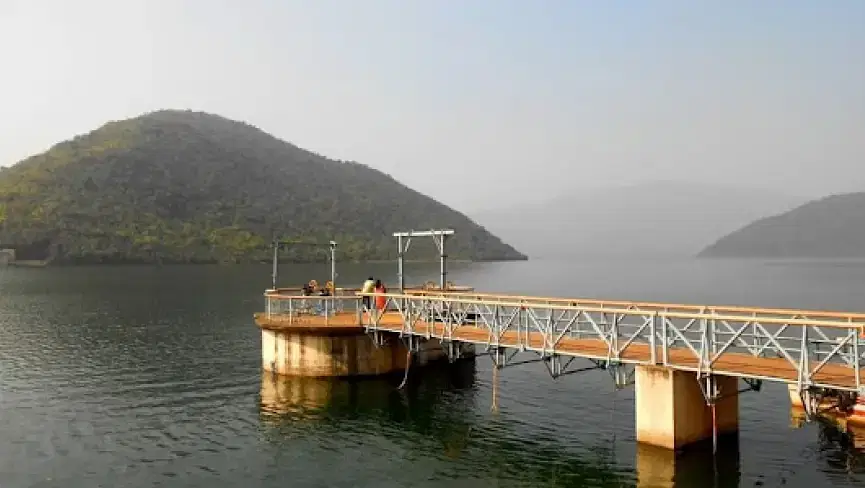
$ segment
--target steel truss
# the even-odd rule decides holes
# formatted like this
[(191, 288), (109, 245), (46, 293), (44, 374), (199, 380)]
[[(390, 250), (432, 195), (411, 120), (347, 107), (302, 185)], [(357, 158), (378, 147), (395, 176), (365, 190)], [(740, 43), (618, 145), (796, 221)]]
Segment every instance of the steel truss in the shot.
[(494, 367), (500, 369), (528, 364), (542, 364), (553, 379), (557, 379), (562, 376), (598, 370), (605, 370), (609, 372), (617, 389), (626, 387), (634, 383), (635, 365), (594, 359), (588, 359), (590, 366), (580, 366), (575, 362), (581, 357), (558, 354), (544, 355), (536, 351), (528, 351), (536, 356), (529, 359), (522, 359), (516, 360), (516, 356), (522, 352), (516, 348), (487, 345), (486, 352), (492, 360)]
[(553, 378), (588, 370), (571, 366), (577, 357), (593, 361), (593, 369), (608, 369), (619, 388), (633, 382), (633, 368), (638, 365), (656, 365), (694, 373), (700, 381), (707, 403), (712, 405), (720, 399), (714, 379), (717, 374), (742, 378), (748, 386), (744, 391), (759, 391), (763, 380), (792, 384), (813, 405), (820, 391), (862, 393), (861, 368), (863, 357), (861, 332), (865, 323), (865, 316), (841, 316), (831, 313), (796, 313), (766, 309), (743, 309), (615, 302), (551, 300), (471, 294), (426, 292), (410, 294), (387, 294), (387, 309), (401, 317), (400, 326), (383, 326), (377, 314), (363, 319), (366, 331), (396, 332), (403, 336), (441, 339), (443, 345), (464, 342), (486, 347), (497, 368), (524, 363), (513, 361), (517, 352), (532, 352), (538, 357), (530, 362), (542, 362)]

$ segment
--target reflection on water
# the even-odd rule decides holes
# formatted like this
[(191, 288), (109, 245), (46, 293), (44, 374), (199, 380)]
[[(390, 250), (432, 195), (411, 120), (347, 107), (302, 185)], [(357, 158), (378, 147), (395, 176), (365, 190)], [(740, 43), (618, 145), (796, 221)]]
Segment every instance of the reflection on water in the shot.
[(519, 425), (505, 416), (480, 411), (476, 404), (476, 366), (473, 360), (428, 367), (411, 376), (404, 390), (397, 390), (401, 378), (352, 380), (283, 377), (267, 373), (262, 374), (260, 409), (262, 422), (269, 440), (277, 444), (300, 439), (321, 438), (348, 431), (364, 437), (368, 434), (387, 437), (436, 468), (428, 481), (447, 479), (454, 487), (472, 480), (467, 486), (620, 486), (630, 480), (613, 461), (614, 455), (608, 446), (597, 446), (590, 452), (577, 452), (551, 439), (542, 440), (521, 434)]
[[(846, 422), (843, 418), (831, 417), (818, 417), (814, 422), (817, 427), (817, 439), (818, 445), (817, 456), (827, 473), (854, 475), (865, 475), (865, 426), (856, 425)], [(803, 428), (806, 424), (806, 419), (804, 411), (798, 408), (790, 408), (791, 423), (794, 427)]]
[(588, 486), (618, 486), (635, 484), (640, 487), (706, 486), (721, 487), (738, 487), (740, 476), (738, 442), (736, 437), (721, 444), (718, 456), (712, 456), (711, 445), (692, 449), (683, 454), (648, 446), (636, 446), (636, 473), (623, 472), (626, 468), (617, 463), (611, 446), (596, 444), (587, 452), (580, 452), (552, 439), (539, 440), (531, 436), (522, 436), (515, 421), (499, 415), (480, 415), (475, 404), (476, 368), (474, 361), (462, 361), (452, 365), (437, 365), (411, 376), (405, 390), (396, 390), (401, 378), (353, 380), (285, 377), (266, 372), (261, 375), (260, 413), (269, 440), (277, 444), (290, 440), (318, 438), (352, 430), (363, 436), (368, 429), (380, 435), (397, 437), (432, 439), (436, 442), (415, 442), (411, 447), (427, 460), (436, 460), (443, 463), (441, 476), (457, 481), (466, 479), (464, 471), (471, 469), (485, 481), (510, 486)]
[(328, 378), (285, 377), (263, 371), (261, 378), (261, 421), (277, 436), (294, 436), (308, 429), (310, 424), (337, 429), (355, 428), (377, 432), (401, 429), (436, 438), (440, 444), (445, 457), (457, 457), (466, 444), (471, 428), (469, 419), (475, 408), (473, 387), (476, 372), (475, 361), (465, 360), (450, 364), (442, 364), (424, 368), (423, 373), (410, 376), (403, 389), (397, 389), (403, 378), (395, 376), (351, 380)]
[(640, 444), (636, 446), (637, 451), (636, 460), (637, 486), (641, 488), (690, 487), (727, 487), (734, 488), (740, 486), (740, 463), (739, 440), (735, 435), (719, 442), (717, 454), (713, 452), (711, 443), (704, 443), (679, 453), (665, 449)]
[[(471, 402), (474, 396), (471, 391), (475, 378), (476, 370), (475, 361), (467, 360), (445, 365), (435, 365), (424, 369), (422, 374), (409, 375), (409, 380), (402, 390), (396, 389), (403, 379), (394, 375), (376, 378), (354, 379), (295, 377), (277, 375), (263, 371), (261, 377), (261, 414), (264, 422), (273, 425), (288, 421), (334, 421), (344, 417), (373, 416), (388, 412), (393, 416), (410, 418), (409, 409), (424, 418), (431, 412), (422, 410), (432, 408), (442, 395), (446, 394), (466, 409), (471, 409), (473, 405), (462, 405)], [(459, 394), (464, 390), (469, 390), (468, 394)]]

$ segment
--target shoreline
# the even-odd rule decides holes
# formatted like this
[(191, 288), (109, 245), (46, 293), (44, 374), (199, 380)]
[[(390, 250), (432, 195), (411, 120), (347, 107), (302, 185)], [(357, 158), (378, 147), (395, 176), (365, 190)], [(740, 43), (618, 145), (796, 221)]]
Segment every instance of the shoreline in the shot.
[[(88, 267), (115, 266), (150, 266), (154, 267), (173, 266), (249, 266), (253, 265), (272, 266), (272, 261), (250, 261), (230, 262), (208, 261), (109, 261), (75, 262), (28, 260), (8, 262), (8, 267), (26, 268), (30, 269), (41, 268)], [(476, 261), (467, 259), (449, 259), (448, 263), (455, 264), (529, 261), (528, 257), (523, 259), (500, 259), (480, 260)], [(396, 258), (392, 259), (360, 260), (337, 260), (337, 264), (383, 264), (396, 262)], [(279, 260), (278, 265), (323, 265), (328, 264), (329, 260), (311, 261), (301, 261)], [(439, 264), (439, 259), (404, 259), (405, 264)]]

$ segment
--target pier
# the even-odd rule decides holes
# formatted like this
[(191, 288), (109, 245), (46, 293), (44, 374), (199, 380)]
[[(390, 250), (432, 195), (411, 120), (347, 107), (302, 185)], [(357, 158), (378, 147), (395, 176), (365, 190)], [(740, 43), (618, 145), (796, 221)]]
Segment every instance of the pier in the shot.
[[(364, 313), (358, 288), (337, 287), (336, 251), (338, 243), (334, 241), (319, 244), (275, 239), (273, 245), (272, 287), (265, 291), (266, 311), (254, 315), (255, 324), (261, 329), (262, 351), (262, 366), (264, 370), (283, 375), (314, 377), (346, 377), (373, 376), (405, 371), (410, 363), (420, 366), (446, 358), (442, 349), (433, 338), (410, 350), (395, 335), (373, 343), (361, 325)], [(399, 287), (402, 292), (442, 290), (470, 292), (472, 288), (453, 284), (447, 281), (445, 243), (452, 230), (427, 231), (394, 233), (398, 244), (398, 267)], [(330, 280), (320, 288), (327, 294), (319, 294), (319, 284), (313, 280), (308, 283), (315, 290), (306, 295), (301, 287), (278, 287), (279, 265), (279, 249), (294, 245), (311, 245), (326, 249), (330, 265)], [(441, 278), (438, 284), (432, 282), (414, 286), (405, 286), (403, 271), (404, 257), (410, 247), (413, 237), (432, 237), (439, 251)], [(382, 325), (390, 320), (391, 316), (382, 320)]]
[[(793, 406), (802, 409), (809, 420), (829, 410), (847, 415), (849, 423), (865, 423), (865, 416), (850, 414), (864, 392), (862, 378), (865, 314), (843, 312), (503, 295), (448, 288), (442, 244), (441, 284), (437, 288), (403, 287), (397, 292), (381, 294), (349, 291), (330, 297), (299, 296), (288, 290), (267, 290), (267, 311), (255, 317), (263, 333), (263, 364), (272, 361), (271, 370), (285, 374), (311, 374), (305, 368), (331, 375), (381, 374), (438, 359), (455, 360), (481, 354), (490, 355), (496, 370), (532, 362), (542, 365), (553, 378), (599, 369), (608, 370), (617, 388), (635, 385), (636, 435), (638, 442), (674, 450), (739, 431), (738, 395), (748, 391), (759, 391), (764, 381), (787, 383)], [(364, 296), (386, 299), (383, 309), (365, 310), (360, 303)], [(324, 367), (304, 365), (302, 358), (313, 351)], [(277, 336), (290, 337), (285, 352), (280, 354)], [(400, 274), (402, 278), (403, 233), (397, 233), (400, 240)], [(351, 337), (352, 344), (337, 344), (333, 337)], [(311, 333), (317, 339), (295, 339)], [(314, 301), (315, 312), (305, 312)], [(431, 231), (425, 235), (444, 236)]]

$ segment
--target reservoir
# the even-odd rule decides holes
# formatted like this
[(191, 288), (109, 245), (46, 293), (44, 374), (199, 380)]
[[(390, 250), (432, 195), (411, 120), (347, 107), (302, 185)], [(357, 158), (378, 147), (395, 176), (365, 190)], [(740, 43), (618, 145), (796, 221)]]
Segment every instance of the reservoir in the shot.
[[(405, 388), (398, 390), (403, 375), (356, 381), (280, 378), (261, 372), (260, 334), (251, 317), (263, 307), (262, 291), (271, 283), (269, 265), (251, 266), (133, 266), (25, 269), (0, 267), (0, 487), (168, 486), (329, 487), (742, 486), (861, 486), (865, 481), (864, 443), (817, 423), (795, 428), (785, 385), (771, 384), (740, 396), (739, 452), (721, 452), (715, 462), (699, 454), (681, 459), (675, 480), (664, 468), (671, 461), (662, 454), (638, 448), (634, 440), (633, 389), (616, 390), (607, 372), (595, 371), (552, 380), (541, 365), (529, 364), (499, 371), (497, 413), (491, 412), (493, 379), (490, 359), (411, 372)], [(549, 296), (865, 311), (865, 262), (704, 260), (630, 261), (602, 260), (579, 262), (451, 263), (449, 279), (484, 291)], [(340, 265), (338, 286), (359, 286), (370, 273), (395, 287), (396, 265)], [(282, 283), (324, 282), (331, 272), (328, 265), (283, 266), (279, 269)], [(438, 278), (438, 263), (410, 264), (406, 268), (406, 282), (419, 283)]]

